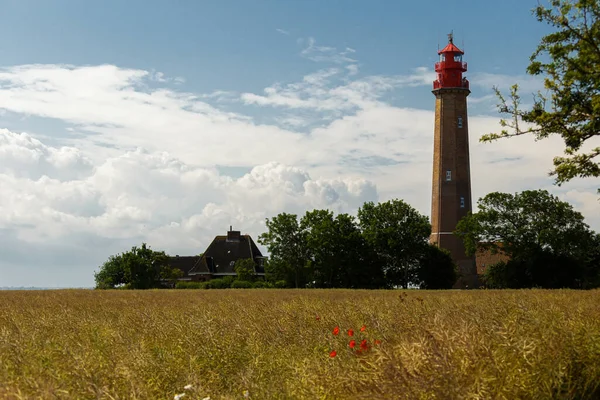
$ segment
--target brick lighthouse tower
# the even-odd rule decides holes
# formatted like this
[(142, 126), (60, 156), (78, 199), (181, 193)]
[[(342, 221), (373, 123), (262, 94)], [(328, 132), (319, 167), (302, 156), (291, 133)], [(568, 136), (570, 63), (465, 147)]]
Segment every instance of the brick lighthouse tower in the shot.
[(474, 257), (467, 257), (462, 240), (453, 234), (458, 221), (472, 210), (468, 133), (467, 104), (467, 97), (470, 93), (468, 80), (462, 74), (467, 71), (467, 63), (462, 61), (463, 51), (453, 44), (453, 35), (448, 34), (449, 44), (438, 52), (440, 59), (435, 65), (436, 79), (433, 83), (433, 93), (436, 97), (435, 106), (434, 150), (433, 165), (432, 206), (431, 216), (432, 232), (430, 241), (449, 251), (458, 267), (461, 276), (455, 286), (456, 288), (473, 287), (477, 285), (476, 265)]

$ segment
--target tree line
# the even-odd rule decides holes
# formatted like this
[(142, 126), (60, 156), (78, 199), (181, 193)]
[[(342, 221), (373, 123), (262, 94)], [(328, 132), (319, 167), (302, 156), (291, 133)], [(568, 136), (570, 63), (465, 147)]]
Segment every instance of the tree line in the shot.
[[(359, 208), (356, 217), (345, 213), (336, 215), (328, 210), (309, 210), (301, 217), (286, 212), (266, 219), (266, 231), (258, 236), (258, 242), (267, 248), (269, 256), (265, 266), (265, 281), (260, 280), (252, 274), (252, 260), (239, 260), (234, 268), (238, 276), (202, 284), (188, 284), (210, 288), (239, 287), (348, 288), (404, 288), (439, 289), (451, 288), (459, 275), (456, 267), (448, 252), (429, 243), (431, 227), (427, 218), (401, 199), (378, 203), (368, 202)], [(454, 233), (464, 241), (467, 255), (473, 256), (479, 251), (504, 254), (509, 259), (486, 267), (480, 283), (489, 288), (571, 288), (584, 289), (600, 287), (600, 236), (585, 223), (583, 215), (566, 202), (544, 190), (531, 190), (513, 194), (493, 192), (478, 200), (478, 212), (469, 214), (459, 222)], [(95, 277), (98, 288), (111, 288), (119, 286), (138, 288), (158, 287), (166, 282), (176, 282), (182, 272), (169, 267), (167, 255), (163, 252), (153, 251), (144, 244), (126, 253), (110, 257)]]
[(267, 231), (259, 236), (258, 241), (268, 249), (269, 257), (265, 270), (269, 279), (285, 281), (289, 287), (344, 288), (370, 288), (413, 287), (433, 289), (451, 288), (457, 278), (457, 269), (448, 252), (428, 243), (432, 228), (427, 218), (402, 200), (396, 199), (381, 203), (366, 202), (358, 211), (356, 218), (348, 214), (335, 214), (328, 210), (309, 210), (300, 219), (296, 214), (282, 213), (266, 221)]
[[(335, 214), (328, 210), (311, 210), (299, 219), (296, 214), (282, 213), (266, 221), (267, 229), (257, 240), (267, 248), (269, 256), (265, 266), (265, 278), (261, 283), (252, 273), (252, 260), (238, 260), (235, 265), (236, 277), (225, 278), (204, 283), (177, 283), (179, 287), (223, 288), (227, 287), (368, 288), (414, 287), (432, 289), (451, 288), (457, 278), (457, 269), (448, 252), (428, 243), (431, 228), (428, 219), (402, 200), (395, 199), (382, 203), (367, 202), (358, 211), (358, 219), (348, 214)], [(182, 272), (170, 267), (165, 251), (153, 251), (145, 244), (128, 252), (110, 257), (95, 275), (96, 288), (114, 288), (118, 287), (139, 289), (154, 288), (176, 283)]]

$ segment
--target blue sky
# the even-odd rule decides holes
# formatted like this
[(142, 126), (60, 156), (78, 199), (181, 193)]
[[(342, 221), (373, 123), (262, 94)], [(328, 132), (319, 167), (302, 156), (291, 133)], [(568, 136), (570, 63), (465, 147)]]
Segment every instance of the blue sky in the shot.
[(561, 142), (553, 139), (535, 144), (528, 137), (484, 145), (477, 142), (480, 135), (499, 129), (492, 87), (521, 83), (526, 94), (542, 88), (541, 80), (524, 75), (528, 59), (548, 27), (535, 21), (531, 11), (536, 1), (464, 1), (454, 5), (439, 1), (415, 2), (387, 1), (232, 1), (53, 1), (3, 0), (0, 12), (0, 187), (0, 286), (92, 286), (93, 272), (107, 257), (144, 241), (171, 254), (197, 254), (231, 225), (256, 238), (264, 229), (264, 219), (283, 211), (301, 214), (314, 207), (352, 213), (364, 202), (401, 198), (429, 216), (434, 98), (430, 91), (438, 44), (443, 48), (452, 29), (458, 46), (464, 47), (472, 93), (469, 98), (469, 124), (474, 201), (489, 192), (545, 188), (573, 204), (596, 230), (600, 227), (595, 181), (582, 180), (557, 188), (547, 175), (553, 157), (561, 152)]
[[(398, 74), (420, 65), (428, 65), (436, 60), (437, 43), (444, 45), (448, 31), (454, 30), (458, 46), (464, 43), (469, 61), (477, 71), (501, 71), (508, 75), (523, 74), (528, 57), (544, 32), (544, 25), (536, 23), (531, 14), (534, 1), (512, 0), (499, 3), (487, 1), (463, 1), (453, 6), (446, 1), (429, 1), (423, 2), (338, 0), (266, 1), (259, 0), (181, 1), (130, 0), (125, 2), (117, 0), (96, 1), (58, 0), (50, 2), (23, 0), (4, 0), (0, 28), (0, 45), (3, 65), (39, 63), (84, 65), (113, 64), (123, 67), (162, 71), (165, 75), (186, 77), (186, 89), (196, 92), (219, 90), (258, 91), (276, 81), (289, 81), (313, 71), (315, 63), (299, 56), (298, 38), (314, 37), (320, 45), (342, 48), (348, 46), (358, 51), (363, 74)], [(289, 35), (280, 34), (277, 29), (285, 30)]]

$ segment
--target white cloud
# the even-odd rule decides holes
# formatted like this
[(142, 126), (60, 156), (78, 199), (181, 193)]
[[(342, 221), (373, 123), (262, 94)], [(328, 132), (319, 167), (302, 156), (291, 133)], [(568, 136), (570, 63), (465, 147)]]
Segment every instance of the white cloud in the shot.
[(282, 107), (296, 109), (312, 109), (320, 111), (347, 111), (377, 106), (381, 96), (393, 89), (431, 84), (434, 78), (434, 73), (423, 67), (415, 68), (412, 74), (395, 76), (369, 76), (355, 80), (348, 79), (358, 73), (358, 67), (354, 64), (345, 68), (347, 72), (339, 68), (332, 68), (321, 70), (305, 76), (302, 81), (283, 85), (277, 84), (264, 89), (264, 95), (259, 95), (252, 93), (242, 93), (241, 98), (244, 103), (265, 106)]
[(276, 31), (284, 35), (290, 35), (290, 32), (286, 30), (278, 28), (277, 27)]
[(90, 160), (77, 149), (72, 147), (53, 148), (44, 145), (38, 140), (25, 133), (13, 134), (5, 129), (0, 129), (0, 173), (9, 173), (16, 176), (36, 179), (45, 176), (65, 180), (74, 179), (89, 175), (93, 167)]
[(316, 62), (328, 62), (336, 64), (352, 63), (358, 61), (348, 56), (352, 54), (357, 51), (347, 47), (343, 51), (339, 51), (334, 47), (316, 45), (316, 40), (312, 37), (310, 37), (306, 40), (300, 39), (300, 43), (306, 46), (301, 52), (301, 56)]
[[(319, 70), (294, 83), (273, 84), (261, 94), (225, 92), (195, 94), (163, 88), (151, 89), (149, 83), (171, 82), (169, 78), (154, 72), (126, 69), (108, 65), (81, 67), (58, 65), (27, 65), (0, 70), (0, 110), (63, 121), (69, 129), (62, 138), (44, 139), (45, 131), (22, 134), (0, 129), (0, 253), (0, 284), (33, 282), (39, 276), (38, 286), (54, 278), (55, 285), (91, 285), (92, 271), (106, 257), (146, 240), (154, 247), (181, 254), (200, 253), (215, 235), (233, 225), (256, 237), (264, 228), (264, 219), (283, 211), (299, 213), (316, 207), (351, 213), (367, 200), (402, 198), (428, 216), (430, 204), (433, 136), (433, 95), (431, 110), (393, 107), (382, 99), (388, 91), (432, 84), (434, 72), (422, 66), (404, 75), (356, 77), (359, 68), (353, 63)], [(518, 138), (487, 144), (477, 143), (481, 135), (498, 129), (498, 117), (472, 116), (468, 119), (471, 136), (471, 164), (474, 200), (491, 191), (514, 191), (543, 187), (572, 202), (594, 228), (600, 230), (600, 214), (594, 191), (588, 180), (556, 188), (547, 176), (553, 156), (560, 154), (562, 147), (558, 138), (533, 143), (530, 138)], [(234, 102), (274, 113), (275, 125), (258, 124), (249, 114), (224, 111), (219, 102)], [(219, 174), (215, 165), (250, 168), (250, 172), (236, 179)], [(312, 54), (341, 54), (309, 42)], [(495, 80), (488, 74), (476, 86)], [(19, 268), (29, 262), (31, 270), (20, 272)], [(49, 269), (61, 272), (54, 275), (44, 272)], [(35, 258), (42, 252), (49, 257)]]
[[(0, 183), (3, 194), (0, 198), (0, 230), (12, 230), (20, 246), (31, 248), (69, 242), (82, 235), (115, 242), (112, 247), (106, 249), (95, 258), (89, 256), (84, 245), (77, 249), (69, 257), (80, 257), (80, 264), (89, 272), (86, 284), (91, 284), (92, 272), (108, 255), (145, 240), (172, 253), (183, 251), (200, 253), (215, 235), (223, 233), (230, 224), (252, 234), (256, 238), (262, 231), (265, 218), (273, 216), (283, 210), (300, 214), (311, 208), (326, 208), (341, 212), (353, 212), (365, 201), (377, 201), (377, 192), (374, 184), (362, 178), (313, 178), (303, 169), (274, 162), (256, 166), (247, 174), (238, 179), (218, 175), (216, 169), (191, 166), (166, 153), (154, 153), (139, 149), (107, 160), (96, 166), (90, 174), (74, 179), (58, 179), (18, 172), (22, 164), (7, 165), (0, 175)], [(30, 150), (42, 154), (78, 153), (77, 149), (69, 148), (57, 149), (21, 135), (3, 129), (0, 133), (0, 154), (19, 153)], [(35, 170), (46, 162), (44, 158), (39, 157), (27, 165)], [(7, 259), (0, 262), (0, 269), (3, 273), (9, 262), (15, 263), (19, 261)], [(54, 257), (49, 257), (49, 262), (62, 262)]]

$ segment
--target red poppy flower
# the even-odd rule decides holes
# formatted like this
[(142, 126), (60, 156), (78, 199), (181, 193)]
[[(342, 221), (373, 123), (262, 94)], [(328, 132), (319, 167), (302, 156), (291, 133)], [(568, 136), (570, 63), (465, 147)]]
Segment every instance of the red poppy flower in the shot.
[(365, 339), (361, 341), (360, 348), (364, 350), (366, 350), (368, 348), (368, 344), (366, 339)]
[(361, 332), (364, 332), (366, 330), (366, 326), (364, 324), (360, 329)]
[(316, 316), (316, 320), (320, 320), (320, 316)]
[(333, 331), (333, 335), (338, 335), (340, 330), (339, 327), (336, 326)]
[(352, 348), (354, 348), (356, 346), (356, 342), (355, 340), (351, 340), (349, 343), (349, 347)]
[(381, 341), (376, 339), (374, 342), (375, 345), (377, 345), (381, 344)]
[(337, 354), (338, 353), (334, 350), (330, 352), (329, 356), (332, 358), (336, 356)]
[(353, 336), (354, 334), (353, 330), (351, 329), (350, 328), (347, 332), (349, 336)]

